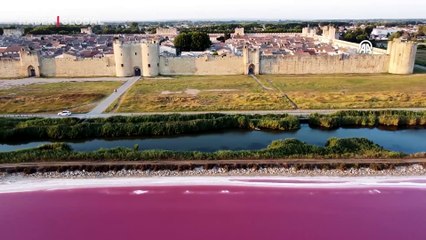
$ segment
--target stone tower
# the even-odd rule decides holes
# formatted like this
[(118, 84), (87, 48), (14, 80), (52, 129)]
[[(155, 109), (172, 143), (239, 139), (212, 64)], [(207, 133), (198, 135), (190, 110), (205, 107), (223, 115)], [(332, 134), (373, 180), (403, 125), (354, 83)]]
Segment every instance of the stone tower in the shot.
[(323, 32), (322, 35), (322, 37), (326, 39), (333, 40), (335, 39), (336, 31), (336, 29), (332, 26), (325, 26), (321, 28)]
[(260, 50), (257, 48), (252, 48), (246, 45), (243, 49), (244, 72), (244, 74), (248, 75), (251, 74), (256, 74), (254, 75), (260, 74)]
[(40, 72), (40, 65), (39, 56), (36, 52), (28, 50), (29, 49), (22, 48), (19, 53), (20, 57), (20, 74), (21, 76), (32, 77), (40, 77), (41, 73)]
[(159, 75), (159, 67), (160, 63), (159, 52), (159, 45), (157, 41), (154, 41), (150, 42), (146, 42), (141, 44), (142, 52), (142, 72), (143, 76), (148, 77), (154, 77)]
[(245, 35), (245, 30), (242, 26), (242, 28), (235, 28), (234, 31), (234, 35), (236, 36), (240, 36), (240, 37)]
[(394, 74), (412, 74), (414, 69), (416, 55), (417, 49), (417, 44), (413, 42), (403, 42), (399, 39), (388, 42), (388, 48), (387, 52), (390, 56), (389, 69), (389, 73)]
[(115, 60), (116, 70), (116, 76), (119, 77), (124, 77), (133, 76), (133, 73), (131, 59), (132, 45), (123, 43), (123, 41), (119, 39), (115, 39), (113, 45), (114, 56)]

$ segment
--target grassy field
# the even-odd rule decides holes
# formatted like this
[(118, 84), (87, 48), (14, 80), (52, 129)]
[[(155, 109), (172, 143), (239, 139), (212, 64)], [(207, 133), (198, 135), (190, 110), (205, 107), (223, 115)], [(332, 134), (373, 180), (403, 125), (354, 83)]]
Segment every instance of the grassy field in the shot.
[(118, 88), (123, 82), (64, 82), (62, 83), (34, 84), (25, 86), (14, 87), (9, 89), (4, 89), (0, 90), (0, 113), (34, 113), (57, 112), (66, 109), (76, 113), (86, 112), (92, 109), (95, 105), (95, 103), (112, 93), (114, 89)]
[(116, 112), (145, 112), (168, 111), (172, 112), (181, 111), (209, 111), (232, 110), (262, 110), (285, 109), (292, 108), (288, 101), (282, 94), (277, 91), (267, 91), (261, 88), (255, 80), (248, 76), (241, 75), (239, 76), (184, 76), (162, 79), (145, 79), (139, 82), (134, 86), (117, 102), (115, 106), (111, 106), (109, 110)]
[(284, 92), (302, 109), (323, 109), (362, 108), (380, 108), (413, 107), (426, 107), (426, 74), (402, 75), (393, 75), (382, 74), (378, 75), (310, 75), (288, 76), (266, 75), (259, 76), (263, 80), (270, 80), (278, 88)]
[(417, 51), (416, 60), (416, 64), (426, 66), (426, 49), (418, 49)]
[(185, 76), (166, 79), (145, 79), (139, 82), (114, 105), (110, 107), (109, 112), (150, 112), (203, 111), (248, 110), (273, 110), (292, 109), (292, 104), (284, 97), (285, 93), (297, 104), (300, 109), (317, 109), (374, 108), (393, 108), (426, 107), (426, 74), (404, 75), (395, 75), (381, 74), (379, 75), (300, 75), (296, 76), (288, 75), (262, 75), (258, 76), (262, 84), (274, 90), (264, 90), (258, 83), (248, 76)]

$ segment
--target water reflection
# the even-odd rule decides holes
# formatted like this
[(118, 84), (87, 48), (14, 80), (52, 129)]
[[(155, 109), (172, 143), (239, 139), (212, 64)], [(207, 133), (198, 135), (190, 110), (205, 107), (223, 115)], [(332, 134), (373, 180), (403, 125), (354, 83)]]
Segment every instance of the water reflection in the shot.
[[(261, 149), (266, 147), (274, 140), (289, 138), (295, 138), (313, 145), (324, 146), (327, 140), (332, 137), (343, 138), (361, 137), (369, 139), (378, 144), (390, 150), (411, 153), (426, 151), (426, 129), (407, 129), (392, 131), (376, 128), (371, 129), (367, 128), (343, 128), (335, 130), (324, 130), (311, 128), (306, 124), (302, 124), (301, 129), (297, 131), (291, 132), (257, 131), (236, 130), (219, 132), (168, 137), (127, 139), (96, 139), (79, 142), (68, 142), (75, 151), (91, 151), (103, 148), (109, 149), (110, 148), (122, 147), (133, 148), (134, 144), (138, 144), (140, 150), (153, 149), (161, 149), (179, 151), (196, 151), (211, 152), (219, 150), (248, 150)], [(49, 141), (33, 142), (22, 144), (0, 144), (0, 151), (12, 151), (21, 149), (37, 147), (42, 144), (49, 143)]]

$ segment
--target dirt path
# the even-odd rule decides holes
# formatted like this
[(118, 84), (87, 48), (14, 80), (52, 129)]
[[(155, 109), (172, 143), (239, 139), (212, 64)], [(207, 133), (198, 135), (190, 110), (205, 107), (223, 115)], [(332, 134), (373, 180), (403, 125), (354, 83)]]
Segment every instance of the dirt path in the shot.
[(60, 83), (61, 82), (95, 82), (116, 81), (126, 81), (130, 79), (128, 78), (104, 77), (100, 77), (102, 78), (30, 78), (18, 79), (0, 80), (0, 89), (7, 89), (15, 87), (24, 86), (34, 84)]
[(134, 77), (129, 79), (128, 80), (128, 81), (121, 86), (114, 92), (109, 96), (100, 102), (94, 109), (90, 111), (87, 115), (93, 115), (102, 114), (111, 105), (119, 98), (129, 89), (141, 78), (139, 77)]
[(271, 91), (275, 90), (275, 89), (268, 87), (267, 87), (254, 75), (250, 75), (264, 90)]

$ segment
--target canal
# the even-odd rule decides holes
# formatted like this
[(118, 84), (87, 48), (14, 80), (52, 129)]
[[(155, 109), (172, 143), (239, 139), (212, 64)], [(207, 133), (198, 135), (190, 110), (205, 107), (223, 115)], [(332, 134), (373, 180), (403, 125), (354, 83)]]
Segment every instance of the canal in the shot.
[[(390, 130), (375, 128), (342, 128), (335, 130), (325, 130), (310, 128), (308, 124), (302, 124), (298, 131), (290, 132), (264, 131), (232, 130), (208, 133), (162, 137), (139, 138), (123, 139), (95, 139), (80, 141), (66, 141), (76, 151), (94, 151), (102, 148), (107, 149), (121, 147), (132, 148), (136, 143), (140, 150), (154, 149), (158, 149), (178, 151), (196, 151), (211, 152), (219, 150), (255, 150), (267, 147), (272, 141), (280, 139), (292, 138), (300, 140), (309, 144), (324, 146), (329, 138), (366, 138), (390, 150), (408, 153), (426, 152), (426, 129), (412, 129)], [(32, 148), (52, 142), (48, 141), (35, 141), (37, 142), (17, 143), (6, 143), (0, 144), (0, 152), (14, 151), (22, 149)]]

